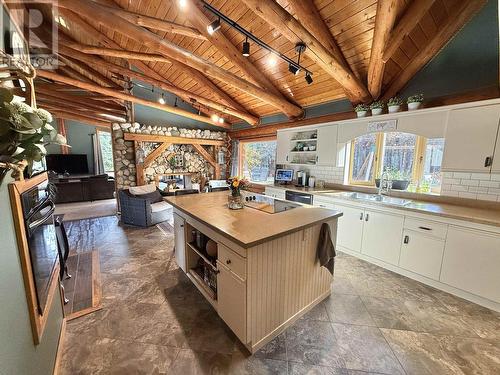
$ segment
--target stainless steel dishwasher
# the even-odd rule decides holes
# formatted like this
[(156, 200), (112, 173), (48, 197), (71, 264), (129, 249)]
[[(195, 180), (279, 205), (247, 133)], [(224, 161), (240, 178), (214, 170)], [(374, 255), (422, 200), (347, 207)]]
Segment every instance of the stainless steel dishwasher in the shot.
[(294, 191), (286, 190), (285, 195), (285, 199), (289, 201), (298, 202), (300, 203), (312, 205), (313, 203), (313, 195), (311, 194), (298, 192)]

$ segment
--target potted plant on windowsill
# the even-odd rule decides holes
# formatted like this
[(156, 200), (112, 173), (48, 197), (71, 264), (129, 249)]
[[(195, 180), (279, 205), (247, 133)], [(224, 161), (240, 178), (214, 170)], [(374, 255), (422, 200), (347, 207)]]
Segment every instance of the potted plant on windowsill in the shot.
[(389, 99), (387, 104), (389, 113), (395, 113), (399, 112), (403, 103), (403, 100), (399, 97), (395, 96), (395, 97)]
[[(411, 176), (407, 172), (403, 172), (392, 168), (387, 168), (386, 171), (388, 177), (392, 184), (390, 189), (397, 190), (407, 190), (408, 187), (411, 181)], [(377, 189), (380, 185), (380, 177), (375, 180)]]
[(369, 111), (369, 106), (365, 104), (358, 104), (354, 109), (354, 110), (356, 113), (358, 118), (362, 118), (367, 116), (367, 112)]
[(383, 113), (383, 110), (385, 106), (385, 103), (382, 101), (374, 101), (370, 106), (370, 110), (371, 108), (372, 115), (379, 115)]
[(22, 179), (25, 167), (28, 167), (28, 176), (31, 175), (32, 166), (34, 162), (40, 162), (47, 153), (45, 146), (52, 144), (65, 145), (69, 147), (66, 143), (66, 138), (57, 132), (51, 124), (52, 120), (52, 116), (49, 112), (42, 109), (34, 108), (23, 102), (13, 101), (14, 97), (10, 89), (0, 87), (0, 184), (9, 170), (13, 170), (12, 177), (18, 179)]
[(416, 94), (407, 98), (408, 111), (409, 110), (415, 110), (421, 107), (422, 104), (424, 99), (423, 94)]
[(243, 209), (244, 205), (241, 193), (241, 190), (245, 190), (248, 185), (248, 180), (244, 179), (240, 179), (237, 177), (233, 177), (226, 180), (229, 185), (231, 193), (228, 197), (228, 207), (234, 210), (239, 209)]

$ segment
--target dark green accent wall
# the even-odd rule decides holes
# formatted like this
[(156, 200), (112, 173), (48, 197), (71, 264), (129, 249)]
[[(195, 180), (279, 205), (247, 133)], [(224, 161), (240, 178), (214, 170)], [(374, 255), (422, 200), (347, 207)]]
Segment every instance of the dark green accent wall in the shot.
[[(91, 134), (96, 134), (96, 126), (88, 125), (75, 121), (69, 120), (65, 120), (65, 125), (67, 137), (67, 142), (71, 147), (70, 153), (77, 154), (86, 154), (89, 168), (89, 173), (94, 173), (94, 165), (93, 148)], [(61, 153), (61, 146), (50, 145), (47, 150), (49, 154), (57, 154)], [(57, 129), (57, 126), (54, 121), (54, 125)]]

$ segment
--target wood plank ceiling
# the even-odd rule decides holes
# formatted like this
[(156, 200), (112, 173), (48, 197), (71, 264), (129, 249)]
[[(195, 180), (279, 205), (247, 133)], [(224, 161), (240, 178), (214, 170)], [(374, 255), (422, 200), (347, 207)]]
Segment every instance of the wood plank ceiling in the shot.
[[(385, 43), (391, 43), (391, 54), (383, 56), (386, 63), (382, 64), (380, 98), (396, 94), (406, 83), (484, 4), (485, 0), (356, 0), (310, 0), (304, 2), (316, 9), (344, 57), (347, 64), (359, 81), (368, 88), (367, 80), (376, 24), (384, 21), (377, 17), (377, 9), (394, 7), (395, 17), (393, 24), (395, 29), (406, 33), (404, 38), (398, 38), (389, 31)], [(276, 64), (270, 64), (272, 58), (269, 52), (251, 42), (251, 53), (248, 59), (263, 76), (291, 103), (303, 108), (310, 106), (346, 98), (346, 91), (332, 76), (305, 54), (300, 63), (313, 73), (314, 82), (309, 85), (305, 82), (304, 74), (293, 75), (288, 70), (288, 65), (280, 59), (275, 59)], [(215, 90), (212, 83), (239, 105), (240, 109), (259, 117), (283, 112), (279, 108), (224, 81), (211, 76), (203, 85), (204, 78), (193, 74), (191, 69), (163, 61), (142, 61), (100, 56), (110, 62), (123, 66), (135, 65), (148, 76), (163, 80), (183, 90), (222, 104), (224, 99)], [(210, 4), (262, 40), (290, 58), (296, 60), (295, 43), (289, 40), (246, 5), (257, 1), (221, 0), (209, 0)], [(181, 7), (178, 0), (97, 0), (96, 3), (117, 7), (136, 13), (194, 28), (193, 14), (194, 0), (186, 0), (187, 6)], [(206, 38), (184, 35), (147, 28), (152, 32), (162, 38), (249, 82), (259, 85), (255, 78), (246, 74)], [(89, 14), (79, 13), (80, 17), (116, 44), (105, 47), (159, 55), (159, 51), (152, 49), (119, 31), (119, 23), (112, 27), (98, 22)], [(61, 29), (70, 39), (84, 45), (104, 47), (100, 42), (78, 23), (66, 16), (68, 9), (61, 9), (63, 24)], [(245, 37), (223, 22), (220, 30), (239, 51)], [(293, 7), (293, 0), (265, 0), (271, 2), (276, 2), (300, 22), (303, 15), (294, 13), (299, 7)], [(93, 69), (116, 83), (123, 84), (118, 75), (97, 64), (91, 64)], [(92, 79), (88, 70), (80, 69), (76, 64), (70, 67), (84, 78)], [(224, 118), (230, 122), (242, 121), (235, 116), (225, 114)], [(460, 22), (456, 21), (457, 11), (468, 12)], [(216, 20), (214, 15), (204, 9), (205, 18)], [(208, 110), (204, 105), (202, 112), (224, 114), (215, 110)], [(382, 55), (388, 45), (383, 45), (378, 53)], [(144, 71), (139, 64), (147, 64), (148, 72)], [(69, 75), (68, 70), (60, 74)]]

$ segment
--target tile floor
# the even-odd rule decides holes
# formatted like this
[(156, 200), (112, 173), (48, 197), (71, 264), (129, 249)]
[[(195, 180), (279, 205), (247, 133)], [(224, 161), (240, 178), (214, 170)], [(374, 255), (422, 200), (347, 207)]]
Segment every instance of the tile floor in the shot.
[(69, 225), (69, 239), (76, 252), (95, 247), (100, 251), (103, 288), (103, 310), (68, 322), (61, 369), (62, 374), (337, 374), (353, 375), (380, 374), (500, 374), (500, 315), (481, 307), (344, 254), (338, 254), (332, 295), (254, 356), (250, 356), (195, 288), (177, 267), (173, 253), (173, 235), (163, 233), (155, 227), (145, 229), (120, 226), (115, 216), (74, 222)]

